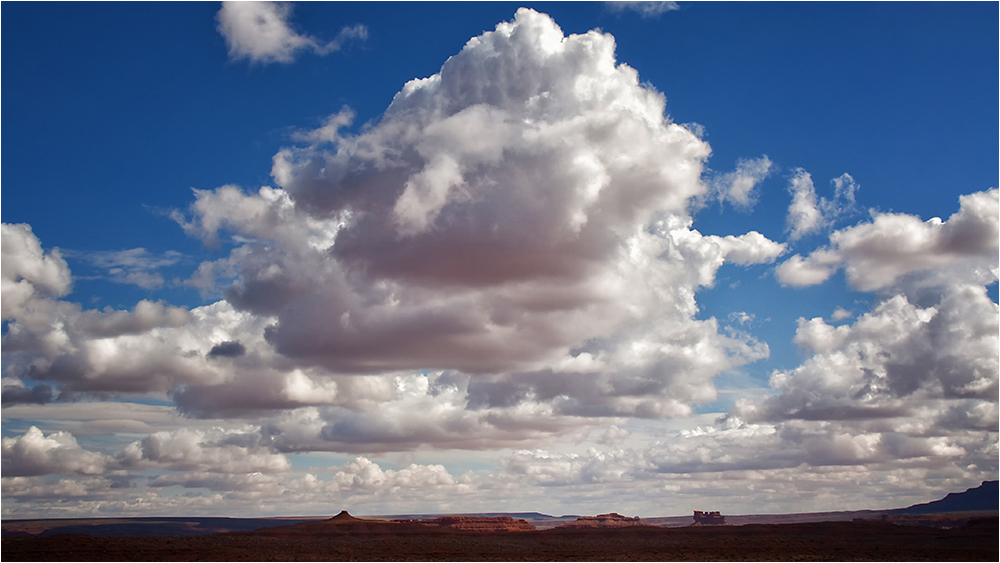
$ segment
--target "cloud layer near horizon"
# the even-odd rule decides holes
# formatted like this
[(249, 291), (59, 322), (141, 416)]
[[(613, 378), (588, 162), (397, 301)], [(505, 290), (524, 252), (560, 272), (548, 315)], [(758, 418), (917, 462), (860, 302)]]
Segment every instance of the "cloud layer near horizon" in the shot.
[[(665, 117), (665, 98), (615, 58), (614, 37), (598, 31), (568, 36), (546, 15), (521, 8), (513, 20), (472, 39), (433, 76), (407, 82), (378, 121), (358, 134), (344, 133), (354, 116), (348, 107), (273, 156), (274, 187), (195, 190), (191, 209), (172, 215), (186, 233), (230, 252), (200, 265), (187, 284), (221, 300), (191, 310), (143, 300), (132, 311), (89, 310), (65, 300), (73, 277), (57, 248), (46, 253), (28, 225), (3, 225), (4, 404), (41, 414), (69, 399), (141, 396), (167, 397), (192, 426), (112, 421), (112, 431), (140, 437), (101, 453), (82, 448), (70, 432), (31, 430), (3, 441), (4, 496), (44, 504), (57, 494), (81, 500), (77, 507), (124, 510), (113, 491), (139, 478), (150, 489), (205, 489), (236, 503), (266, 497), (386, 500), (390, 493), (447, 506), (455, 497), (496, 503), (510, 487), (623, 487), (640, 480), (670, 489), (688, 474), (728, 472), (735, 490), (763, 477), (788, 480), (794, 467), (821, 483), (834, 471), (885, 483), (915, 475), (947, 481), (996, 472), (998, 312), (984, 288), (997, 280), (997, 191), (970, 193), (947, 223), (900, 214), (873, 214), (871, 221), (831, 232), (829, 246), (786, 260), (775, 272), (782, 285), (820, 284), (842, 266), (855, 289), (880, 292), (880, 304), (848, 326), (800, 318), (796, 340), (807, 357), (800, 367), (772, 374), (770, 396), (740, 401), (728, 416), (653, 444), (612, 449), (630, 435), (620, 427), (631, 419), (683, 418), (716, 399), (715, 376), (769, 355), (768, 345), (713, 318), (699, 319), (696, 295), (726, 262), (744, 266), (774, 263), (788, 247), (753, 231), (737, 236), (704, 235), (693, 228), (690, 210), (712, 196), (749, 209), (772, 164), (765, 155), (707, 183), (703, 178), (710, 147), (700, 137)], [(854, 204), (856, 185), (847, 173), (835, 180), (835, 200), (817, 198), (808, 172), (798, 169), (790, 180), (789, 240), (827, 229)], [(492, 450), (513, 448), (493, 474), (452, 475), (441, 465), (416, 463), (385, 470), (367, 456), (432, 449)], [(293, 471), (288, 458), (301, 452), (336, 452), (362, 456), (328, 471), (328, 478)], [(298, 48), (281, 12), (274, 23), (280, 40), (249, 58), (282, 61)], [(610, 447), (581, 454), (547, 451), (554, 437), (589, 438)], [(171, 510), (182, 500), (154, 495), (150, 506)]]

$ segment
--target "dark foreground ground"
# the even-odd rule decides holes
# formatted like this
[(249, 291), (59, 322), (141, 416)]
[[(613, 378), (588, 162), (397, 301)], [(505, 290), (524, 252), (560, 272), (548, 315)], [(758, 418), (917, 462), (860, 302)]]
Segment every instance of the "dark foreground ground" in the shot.
[(991, 518), (971, 523), (965, 528), (941, 529), (880, 523), (833, 522), (794, 524), (675, 528), (642, 527), (618, 529), (567, 530), (503, 533), (477, 533), (446, 530), (416, 533), (286, 536), (251, 533), (185, 537), (94, 537), (79, 535), (59, 535), (48, 537), (5, 537), (2, 541), (3, 561), (442, 561), (758, 561), (762, 560), (789, 561), (998, 561), (998, 520)]

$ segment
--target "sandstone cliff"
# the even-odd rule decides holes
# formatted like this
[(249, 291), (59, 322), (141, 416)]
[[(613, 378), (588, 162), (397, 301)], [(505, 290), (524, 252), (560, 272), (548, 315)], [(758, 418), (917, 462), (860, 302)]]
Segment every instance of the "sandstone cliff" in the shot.
[(537, 529), (523, 519), (516, 519), (507, 516), (499, 517), (478, 517), (447, 516), (428, 520), (405, 520), (399, 522), (409, 522), (439, 526), (443, 528), (483, 532), (512, 532), (533, 531)]
[(561, 529), (596, 528), (618, 528), (644, 525), (639, 517), (626, 517), (616, 513), (610, 513), (593, 516), (580, 516), (576, 521), (557, 527)]

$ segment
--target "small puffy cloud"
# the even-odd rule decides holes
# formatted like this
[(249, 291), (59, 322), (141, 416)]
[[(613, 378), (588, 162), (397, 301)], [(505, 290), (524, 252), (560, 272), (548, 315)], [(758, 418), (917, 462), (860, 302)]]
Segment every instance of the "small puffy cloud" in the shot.
[(835, 321), (843, 320), (852, 317), (853, 313), (844, 309), (841, 307), (837, 307), (833, 313), (831, 318)]
[(648, 0), (646, 1), (612, 1), (606, 2), (606, 6), (613, 12), (633, 11), (639, 14), (644, 18), (655, 18), (667, 12), (672, 11), (679, 10), (680, 7), (677, 2), (670, 0)]
[(820, 249), (811, 253), (808, 257), (804, 258), (800, 254), (795, 254), (776, 268), (775, 274), (779, 282), (784, 286), (802, 287), (814, 285), (824, 282), (836, 272), (842, 263), (842, 257), (838, 253), (825, 249)]
[(72, 474), (93, 475), (103, 473), (111, 460), (107, 455), (82, 449), (74, 437), (67, 432), (54, 432), (46, 436), (34, 425), (24, 434), (18, 437), (2, 438), (2, 463), (4, 477), (31, 476), (53, 474)]
[(716, 177), (712, 179), (712, 189), (719, 201), (727, 201), (738, 209), (749, 210), (756, 204), (758, 198), (757, 186), (771, 174), (772, 161), (765, 155), (758, 159), (739, 159), (736, 170)]
[(224, 2), (217, 16), (219, 32), (225, 37), (231, 60), (245, 59), (266, 64), (273, 62), (290, 63), (298, 51), (309, 49), (321, 55), (339, 50), (346, 41), (367, 39), (367, 29), (361, 25), (345, 27), (333, 41), (324, 43), (316, 38), (295, 32), (288, 22), (292, 9), (291, 4), (282, 2)]
[(793, 198), (788, 210), (787, 225), (790, 240), (795, 240), (803, 236), (820, 230), (828, 226), (838, 217), (855, 209), (855, 192), (860, 188), (848, 173), (830, 181), (834, 188), (834, 197), (831, 201), (824, 197), (818, 197), (810, 174), (798, 167), (789, 181), (789, 190)]
[(756, 231), (752, 231), (738, 237), (730, 235), (725, 237), (710, 236), (705, 238), (714, 241), (722, 247), (726, 260), (739, 265), (746, 265), (772, 263), (778, 257), (784, 253), (787, 247), (785, 243), (777, 243), (768, 239)]
[(792, 202), (789, 207), (787, 221), (790, 239), (794, 240), (804, 235), (815, 231), (823, 226), (823, 217), (819, 208), (814, 186), (810, 175), (802, 169), (797, 169), (789, 184), (789, 190), (793, 197)]

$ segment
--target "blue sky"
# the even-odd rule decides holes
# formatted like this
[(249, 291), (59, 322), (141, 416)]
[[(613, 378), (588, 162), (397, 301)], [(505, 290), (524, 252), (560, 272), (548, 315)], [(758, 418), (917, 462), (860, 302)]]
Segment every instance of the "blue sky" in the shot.
[(303, 514), (494, 510), (671, 515), (702, 509), (747, 513), (905, 506), (997, 478), (997, 4), (988, 3), (337, 3), (237, 5), (211, 3), (3, 4), (3, 437), (3, 517), (170, 514)]

